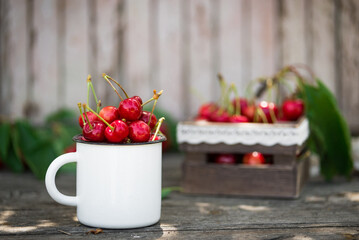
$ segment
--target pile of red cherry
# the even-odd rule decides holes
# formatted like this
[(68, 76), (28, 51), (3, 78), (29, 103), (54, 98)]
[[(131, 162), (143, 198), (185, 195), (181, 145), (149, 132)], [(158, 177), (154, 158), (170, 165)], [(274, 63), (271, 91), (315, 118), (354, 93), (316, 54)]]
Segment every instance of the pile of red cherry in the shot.
[[(101, 101), (98, 101), (91, 82), (91, 76), (88, 77), (88, 92), (90, 88), (92, 88), (97, 106), (97, 111), (92, 110), (88, 105), (79, 103), (78, 106), (81, 113), (78, 120), (83, 132), (83, 137), (85, 141), (105, 142), (118, 143), (145, 142), (157, 140), (161, 138), (158, 134), (160, 126), (164, 119), (162, 117), (157, 123), (157, 119), (153, 111), (156, 103), (162, 91), (158, 93), (154, 89), (154, 94), (152, 98), (143, 104), (142, 99), (138, 96), (129, 97), (117, 81), (105, 74), (103, 76), (114, 89), (121, 99), (118, 108), (114, 106), (105, 106), (100, 110)], [(119, 85), (127, 97), (128, 98), (123, 99), (112, 85), (109, 80), (114, 82)], [(151, 112), (144, 111), (142, 106), (154, 100), (155, 102)], [(81, 107), (83, 107), (84, 112), (83, 113)]]
[[(206, 103), (200, 106), (197, 116), (195, 117), (195, 121), (223, 122), (232, 123), (243, 123), (247, 122), (266, 123), (297, 121), (304, 113), (304, 103), (301, 99), (295, 98), (284, 100), (279, 110), (275, 102), (265, 101), (260, 101), (258, 105), (253, 101), (238, 97), (237, 90), (233, 84), (226, 90), (226, 84), (220, 74), (219, 78), (222, 89), (221, 101), (219, 104), (213, 103)], [(271, 162), (262, 154), (258, 152), (253, 152), (243, 155), (227, 154), (216, 154), (213, 156), (211, 161), (219, 164), (233, 164), (240, 163), (250, 165), (254, 165), (267, 164)], [(231, 91), (235, 92), (236, 97), (231, 100), (229, 98)]]
[(304, 102), (300, 99), (288, 99), (284, 101), (279, 110), (276, 104), (272, 102), (262, 101), (257, 105), (255, 103), (251, 102), (244, 98), (236, 98), (231, 101), (232, 107), (236, 110), (238, 110), (237, 113), (230, 114), (226, 108), (221, 107), (215, 103), (206, 103), (200, 106), (197, 117), (195, 119), (196, 121), (203, 120), (213, 122), (230, 122), (234, 123), (249, 122), (257, 122), (261, 123), (265, 122), (269, 123), (273, 123), (277, 121), (281, 122), (290, 121), (296, 121), (303, 115), (304, 111)]

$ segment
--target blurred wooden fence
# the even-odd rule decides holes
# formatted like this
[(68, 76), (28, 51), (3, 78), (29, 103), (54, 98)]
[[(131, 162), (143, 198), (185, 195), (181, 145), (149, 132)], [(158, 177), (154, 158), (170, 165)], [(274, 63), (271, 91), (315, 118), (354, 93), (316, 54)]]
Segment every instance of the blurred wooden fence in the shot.
[(226, 79), (240, 86), (241, 94), (248, 81), (256, 77), (271, 75), (285, 64), (296, 63), (308, 63), (335, 94), (342, 110), (354, 132), (359, 130), (359, 1), (353, 0), (339, 1), (327, 0), (167, 0), (0, 0), (0, 60), (0, 113), (14, 118), (25, 116), (38, 123), (47, 114), (63, 106), (76, 109), (76, 103), (86, 99), (86, 75), (92, 74), (97, 91), (104, 104), (118, 104), (118, 98), (100, 77), (102, 72), (106, 72), (120, 81), (131, 95), (139, 95), (145, 99), (151, 97), (153, 89), (164, 89), (165, 93), (159, 102), (161, 108), (171, 113), (176, 119), (183, 120), (193, 115), (201, 102), (191, 89), (195, 89), (209, 100), (214, 100), (220, 95), (216, 78), (217, 71), (223, 73)]

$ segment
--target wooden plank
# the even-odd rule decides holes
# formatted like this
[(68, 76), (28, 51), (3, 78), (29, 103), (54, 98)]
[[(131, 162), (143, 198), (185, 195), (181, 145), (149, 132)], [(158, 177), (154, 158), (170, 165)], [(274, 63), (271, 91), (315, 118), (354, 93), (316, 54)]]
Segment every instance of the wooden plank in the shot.
[(65, 13), (65, 63), (65, 79), (60, 84), (65, 84), (65, 90), (63, 98), (64, 105), (69, 108), (77, 111), (77, 102), (86, 102), (87, 96), (87, 87), (86, 80), (89, 72), (88, 65), (88, 60), (89, 40), (88, 42), (89, 21), (88, 2), (85, 0), (80, 0), (76, 1), (66, 0), (65, 5), (66, 12)]
[(185, 193), (224, 195), (230, 195), (251, 196), (295, 198), (299, 196), (300, 188), (304, 183), (298, 182), (307, 180), (302, 176), (308, 176), (308, 174), (302, 174), (303, 171), (309, 172), (309, 166), (303, 162), (308, 162), (308, 157), (299, 162), (297, 166), (272, 165), (250, 166), (241, 164), (233, 165), (227, 165), (211, 163), (203, 163), (191, 161), (184, 162), (183, 185)]
[(244, 74), (249, 65), (249, 61), (244, 58), (244, 49), (242, 49), (244, 42), (250, 42), (246, 37), (247, 34), (242, 30), (249, 23), (244, 18), (245, 12), (248, 9), (245, 9), (245, 1), (231, 0), (224, 1), (220, 1), (219, 14), (220, 17), (219, 22), (219, 26), (220, 58), (220, 71), (227, 81), (235, 83), (238, 89), (240, 95), (244, 95), (244, 89), (246, 84), (249, 79)]
[[(184, 239), (196, 239), (200, 240), (205, 239), (258, 239), (259, 236), (265, 236), (265, 239), (311, 239), (326, 240), (349, 239), (356, 239), (358, 235), (356, 227), (322, 227), (294, 228), (296, 229), (288, 228), (278, 228), (264, 229), (260, 228), (256, 229), (250, 228), (252, 229), (212, 229), (204, 231), (200, 230), (181, 231), (172, 229), (164, 231), (146, 232), (137, 232), (134, 234), (129, 231), (104, 230), (103, 233), (98, 236), (88, 236), (84, 230), (84, 232), (68, 235), (66, 231), (59, 229), (57, 233), (53, 233), (44, 235), (27, 235), (25, 239), (32, 239), (36, 240), (41, 239), (86, 239), (100, 237), (103, 239), (111, 239), (115, 238), (120, 239), (141, 238), (156, 239), (175, 239), (179, 240)], [(16, 236), (12, 234), (11, 239), (24, 239), (25, 235)], [(214, 215), (217, 213), (213, 211)]]
[[(189, 2), (190, 14), (189, 18), (190, 20), (190, 64), (189, 88), (199, 92), (207, 99), (211, 101), (216, 101), (217, 99), (212, 96), (212, 89), (214, 88), (219, 89), (216, 77), (213, 73), (211, 68), (212, 66), (211, 43), (212, 38), (211, 5), (211, 1), (201, 0), (194, 0)], [(188, 95), (190, 104), (188, 112), (191, 117), (195, 116), (201, 103), (201, 99), (194, 95), (189, 93)]]
[(9, 108), (7, 112), (9, 117), (14, 118), (22, 117), (23, 116), (28, 96), (27, 92), (29, 76), (28, 68), (29, 42), (30, 41), (28, 33), (28, 11), (27, 6), (28, 2), (24, 0), (15, 0), (13, 1), (7, 1), (8, 10), (7, 11), (7, 18), (8, 24), (6, 53), (7, 79), (2, 79), (8, 83), (6, 83), (8, 92), (6, 96), (5, 104), (9, 104)]
[(102, 73), (107, 73), (122, 84), (125, 80), (121, 71), (122, 65), (120, 57), (121, 52), (123, 52), (123, 34), (125, 23), (123, 8), (124, 1), (118, 0), (103, 1), (97, 0), (96, 3), (97, 27), (96, 35), (97, 41), (97, 76), (93, 76), (93, 81), (95, 85), (98, 96), (102, 101), (104, 105), (113, 105), (117, 107), (119, 103), (119, 98), (101, 76)]
[(38, 114), (34, 117), (33, 121), (39, 123), (43, 122), (45, 117), (50, 113), (56, 111), (59, 106), (58, 99), (58, 88), (59, 80), (57, 50), (58, 39), (57, 30), (57, 7), (56, 0), (52, 0), (48, 1), (44, 0), (34, 0), (34, 30), (36, 34), (34, 45), (32, 62), (31, 64), (33, 68), (34, 78), (34, 84), (32, 90), (33, 101), (39, 108)]
[[(142, 238), (205, 239), (230, 239), (234, 238), (255, 239), (261, 236), (271, 239), (302, 238), (323, 239), (340, 239), (344, 238), (353, 239), (358, 236), (359, 218), (358, 210), (357, 189), (359, 189), (359, 180), (356, 176), (349, 182), (344, 179), (336, 179), (329, 183), (320, 178), (312, 179), (306, 186), (301, 198), (289, 201), (269, 199), (228, 197), (189, 196), (185, 194), (175, 192), (162, 201), (162, 213), (160, 223), (145, 228), (124, 230), (104, 229), (104, 233), (96, 236), (86, 234), (91, 228), (81, 225), (75, 218), (77, 208), (64, 206), (53, 201), (45, 190), (43, 182), (38, 180), (29, 172), (19, 175), (2, 170), (0, 178), (0, 237), (6, 239), (56, 239), (60, 238), (79, 239), (86, 239), (98, 237), (105, 239), (126, 238)], [(163, 186), (178, 186), (181, 174), (182, 154), (164, 154), (163, 159)], [(74, 186), (76, 179), (75, 175), (64, 174), (57, 177), (56, 183), (61, 192), (68, 194), (75, 194)], [(67, 235), (60, 231), (64, 231), (72, 235)]]
[(342, 97), (341, 102), (341, 106), (344, 114), (349, 124), (352, 131), (358, 134), (359, 132), (359, 93), (358, 95), (359, 87), (359, 57), (358, 53), (359, 41), (359, 31), (358, 27), (359, 21), (359, 1), (341, 1), (340, 14), (339, 16), (340, 26), (338, 30), (339, 37), (340, 57), (340, 68), (341, 92), (339, 95)]
[(281, 44), (281, 59), (280, 61), (282, 66), (285, 65), (299, 63), (306, 63), (305, 26), (305, 0), (290, 1), (292, 0), (280, 0), (279, 3), (280, 38)]
[[(5, 103), (11, 101), (10, 94), (11, 94), (9, 77), (7, 64), (8, 65), (7, 59), (8, 55), (8, 36), (9, 32), (8, 27), (8, 1), (0, 1), (0, 33), (1, 31), (0, 38), (0, 102)], [(11, 104), (3, 104), (0, 110), (0, 114), (4, 116), (9, 114)]]
[(126, 10), (127, 16), (126, 20), (125, 45), (126, 52), (125, 53), (125, 69), (124, 86), (128, 91), (129, 95), (137, 95), (144, 99), (148, 99), (153, 96), (152, 89), (150, 87), (150, 77), (151, 71), (150, 66), (150, 61), (151, 57), (150, 52), (150, 34), (149, 30), (150, 28), (149, 19), (150, 21), (149, 12), (149, 1), (131, 0), (126, 0)]
[(336, 76), (335, 55), (336, 53), (334, 37), (334, 26), (335, 22), (334, 13), (334, 2), (330, 0), (317, 0), (313, 1), (310, 1), (312, 7), (306, 11), (311, 11), (310, 23), (311, 33), (312, 38), (311, 41), (311, 47), (308, 49), (312, 58), (309, 63), (316, 74), (329, 88), (335, 95), (336, 91)]
[(275, 72), (275, 64), (276, 40), (275, 36), (276, 32), (276, 24), (275, 20), (276, 16), (276, 1), (274, 0), (264, 1), (256, 0), (251, 2), (251, 43), (252, 41), (251, 50), (251, 79), (253, 79), (264, 76), (272, 76)]
[(181, 62), (183, 55), (182, 49), (181, 12), (177, 10), (181, 8), (181, 1), (179, 0), (172, 1), (160, 0), (158, 3), (158, 37), (157, 35), (159, 49), (158, 54), (159, 65), (158, 68), (158, 82), (154, 87), (159, 90), (163, 89), (164, 93), (158, 103), (158, 107), (168, 112), (177, 119), (184, 119), (184, 107), (185, 103), (183, 98), (184, 94), (188, 94), (184, 88), (181, 72), (182, 68)]

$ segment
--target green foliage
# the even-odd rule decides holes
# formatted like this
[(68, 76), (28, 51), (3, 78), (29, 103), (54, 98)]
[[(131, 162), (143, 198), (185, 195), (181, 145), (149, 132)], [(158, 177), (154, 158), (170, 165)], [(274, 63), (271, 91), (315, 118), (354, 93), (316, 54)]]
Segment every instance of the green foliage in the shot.
[(347, 124), (340, 112), (335, 98), (325, 85), (317, 78), (317, 87), (307, 84), (302, 84), (303, 96), (306, 108), (306, 115), (310, 124), (310, 132), (309, 145), (312, 151), (317, 153), (320, 157), (321, 174), (328, 180), (332, 179), (336, 175), (343, 175), (349, 178), (353, 169), (353, 159), (352, 157), (350, 132)]
[(171, 192), (176, 191), (182, 191), (182, 188), (180, 187), (165, 187), (167, 188), (163, 188), (161, 192), (161, 195), (162, 199), (167, 198), (170, 194)]
[[(40, 127), (35, 127), (25, 120), (18, 120), (12, 123), (4, 121), (0, 123), (0, 157), (2, 162), (10, 169), (15, 172), (22, 172), (27, 165), (38, 179), (44, 179), (48, 167), (52, 161), (58, 156), (64, 153), (65, 148), (73, 144), (72, 139), (73, 136), (79, 133), (79, 128), (74, 120), (76, 118), (76, 114), (67, 110), (61, 110), (48, 117), (44, 126)], [(74, 165), (63, 167), (67, 171), (74, 171)]]

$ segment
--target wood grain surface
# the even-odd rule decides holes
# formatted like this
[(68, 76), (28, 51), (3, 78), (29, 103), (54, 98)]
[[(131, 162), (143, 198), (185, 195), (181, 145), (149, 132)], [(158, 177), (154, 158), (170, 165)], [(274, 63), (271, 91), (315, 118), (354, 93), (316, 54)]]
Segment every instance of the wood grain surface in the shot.
[[(76, 220), (76, 208), (59, 205), (50, 198), (45, 189), (44, 183), (36, 179), (29, 173), (19, 175), (1, 171), (0, 176), (0, 239), (7, 239), (139, 239), (268, 239), (357, 239), (359, 235), (359, 180), (356, 176), (349, 182), (341, 179), (337, 179), (329, 183), (317, 178), (311, 179), (304, 188), (301, 197), (295, 200), (282, 200), (253, 198), (221, 197), (194, 195), (189, 195), (175, 192), (162, 202), (162, 213), (160, 222), (150, 227), (137, 229), (121, 230), (114, 230), (104, 229), (99, 235), (87, 234), (94, 229), (82, 225)], [(176, 186), (180, 185), (182, 155), (163, 155), (163, 186)], [(57, 180), (60, 191), (66, 194), (75, 194), (75, 176), (69, 175), (60, 175)]]

